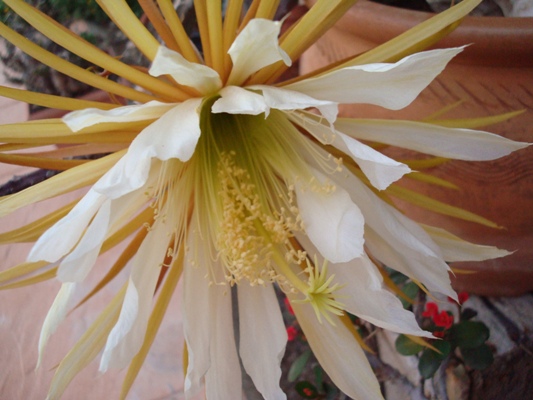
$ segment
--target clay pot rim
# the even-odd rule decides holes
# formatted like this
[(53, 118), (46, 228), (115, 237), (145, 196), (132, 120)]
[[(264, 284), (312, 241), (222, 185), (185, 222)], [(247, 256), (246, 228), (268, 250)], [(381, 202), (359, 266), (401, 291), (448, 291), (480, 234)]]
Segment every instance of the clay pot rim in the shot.
[[(455, 47), (469, 45), (457, 59), (453, 62), (490, 66), (498, 66), (529, 67), (533, 66), (533, 17), (495, 17), (467, 16), (458, 28), (440, 41), (433, 48)], [(356, 35), (372, 43), (382, 43), (395, 37), (412, 27), (428, 19), (435, 14), (428, 12), (409, 10), (364, 0), (358, 0), (337, 23), (333, 29), (340, 29)], [(308, 5), (314, 4), (317, 0), (305, 0)]]

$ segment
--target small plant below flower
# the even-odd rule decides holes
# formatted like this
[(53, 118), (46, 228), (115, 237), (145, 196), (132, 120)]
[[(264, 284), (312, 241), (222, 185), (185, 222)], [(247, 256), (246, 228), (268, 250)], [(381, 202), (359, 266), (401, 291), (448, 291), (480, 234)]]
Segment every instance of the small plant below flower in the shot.
[(467, 308), (461, 310), (461, 306), (468, 298), (468, 293), (459, 293), (459, 301), (457, 305), (459, 317), (457, 321), (453, 313), (446, 310), (440, 310), (436, 302), (427, 302), (422, 313), (422, 328), (433, 333), (436, 339), (427, 339), (423, 345), (420, 340), (414, 341), (409, 336), (403, 335), (398, 336), (395, 345), (397, 351), (401, 354), (407, 356), (417, 355), (419, 359), (418, 368), (421, 375), (425, 380), (432, 377), (447, 357), (459, 356), (467, 367), (478, 370), (485, 369), (493, 362), (493, 355), (491, 349), (486, 343), (490, 335), (488, 327), (482, 322), (471, 320), (478, 314), (473, 309)]

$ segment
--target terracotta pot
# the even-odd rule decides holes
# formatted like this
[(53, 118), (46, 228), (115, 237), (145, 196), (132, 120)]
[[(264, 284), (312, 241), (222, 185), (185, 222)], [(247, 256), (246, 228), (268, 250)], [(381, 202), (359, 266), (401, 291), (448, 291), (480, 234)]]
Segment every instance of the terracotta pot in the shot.
[[(413, 104), (402, 110), (394, 112), (369, 105), (345, 106), (341, 111), (343, 116), (374, 118), (420, 119), (459, 101), (464, 102), (444, 116), (455, 118), (480, 117), (518, 110), (526, 110), (520, 116), (485, 129), (515, 140), (533, 142), (533, 18), (467, 17), (458, 29), (438, 43), (438, 47), (451, 47), (470, 44), (420, 96)], [(433, 175), (447, 179), (461, 188), (461, 190), (443, 189), (403, 179), (401, 183), (435, 198), (477, 213), (495, 222), (505, 229), (494, 229), (431, 213), (398, 201), (398, 206), (414, 219), (445, 228), (468, 240), (478, 243), (494, 245), (516, 252), (510, 256), (481, 263), (457, 263), (452, 266), (483, 272), (470, 275), (458, 275), (454, 280), (455, 289), (486, 295), (517, 295), (533, 290), (533, 146), (496, 161), (474, 163), (458, 161), (451, 161), (430, 171)], [(301, 72), (306, 73), (330, 63), (365, 51), (394, 37), (432, 15), (428, 13), (400, 9), (361, 0), (327, 33), (304, 55), (301, 61)], [(405, 150), (389, 148), (387, 152), (397, 159), (409, 159), (419, 155)]]

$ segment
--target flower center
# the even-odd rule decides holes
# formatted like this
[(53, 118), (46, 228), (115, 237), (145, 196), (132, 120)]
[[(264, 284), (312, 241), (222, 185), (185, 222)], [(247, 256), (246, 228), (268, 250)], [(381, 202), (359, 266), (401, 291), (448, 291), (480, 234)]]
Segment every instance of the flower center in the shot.
[(294, 196), (290, 188), (288, 193), (289, 205), (278, 210), (271, 211), (263, 204), (249, 173), (235, 163), (236, 152), (229, 153), (222, 153), (218, 170), (218, 177), (220, 184), (219, 197), (222, 209), (222, 217), (218, 231), (216, 247), (223, 259), (226, 270), (226, 280), (231, 284), (238, 283), (244, 278), (253, 286), (275, 281), (282, 285), (286, 285), (286, 279), (283, 274), (279, 273), (273, 261), (274, 253), (284, 253), (284, 260), (300, 262), (305, 258), (305, 253), (293, 250), (290, 242), (293, 232), (303, 231), (302, 223), (297, 208), (294, 204)]
[(342, 315), (342, 305), (335, 300), (334, 295), (340, 285), (332, 285), (333, 276), (328, 276), (327, 261), (321, 266), (310, 261), (308, 254), (299, 245), (295, 235), (305, 235), (304, 226), (296, 200), (296, 187), (304, 181), (309, 190), (326, 191), (335, 190), (334, 186), (317, 179), (308, 165), (309, 158), (313, 157), (321, 169), (326, 170), (326, 165), (334, 172), (339, 166), (330, 159), (317, 159), (320, 155), (305, 137), (298, 132), (283, 113), (273, 110), (269, 117), (248, 115), (216, 114), (210, 112), (210, 101), (206, 101), (202, 107), (201, 120), (202, 133), (194, 160), (198, 165), (190, 170), (199, 171), (198, 178), (203, 184), (196, 186), (195, 207), (202, 216), (201, 236), (211, 241), (213, 252), (211, 256), (213, 260), (219, 260), (223, 270), (223, 282), (220, 274), (212, 273), (211, 282), (217, 284), (249, 284), (253, 286), (275, 283), (294, 300), (310, 303), (319, 317), (324, 314), (325, 319), (333, 323), (329, 313)]

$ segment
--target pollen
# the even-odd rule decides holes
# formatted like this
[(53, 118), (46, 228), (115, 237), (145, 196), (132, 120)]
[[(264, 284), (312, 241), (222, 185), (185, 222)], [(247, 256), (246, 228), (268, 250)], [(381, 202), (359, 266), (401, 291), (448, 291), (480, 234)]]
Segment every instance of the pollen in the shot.
[(296, 264), (305, 259), (305, 253), (291, 248), (290, 239), (296, 231), (302, 231), (302, 221), (295, 203), (294, 188), (289, 187), (283, 195), (278, 196), (277, 209), (262, 199), (249, 171), (236, 164), (234, 152), (222, 153), (218, 167), (219, 199), (222, 208), (220, 227), (217, 232), (216, 246), (225, 266), (225, 280), (232, 285), (245, 280), (252, 286), (263, 285), (268, 282), (276, 282), (287, 290), (292, 291), (290, 283), (275, 265), (275, 260), (281, 251), (287, 261)]

